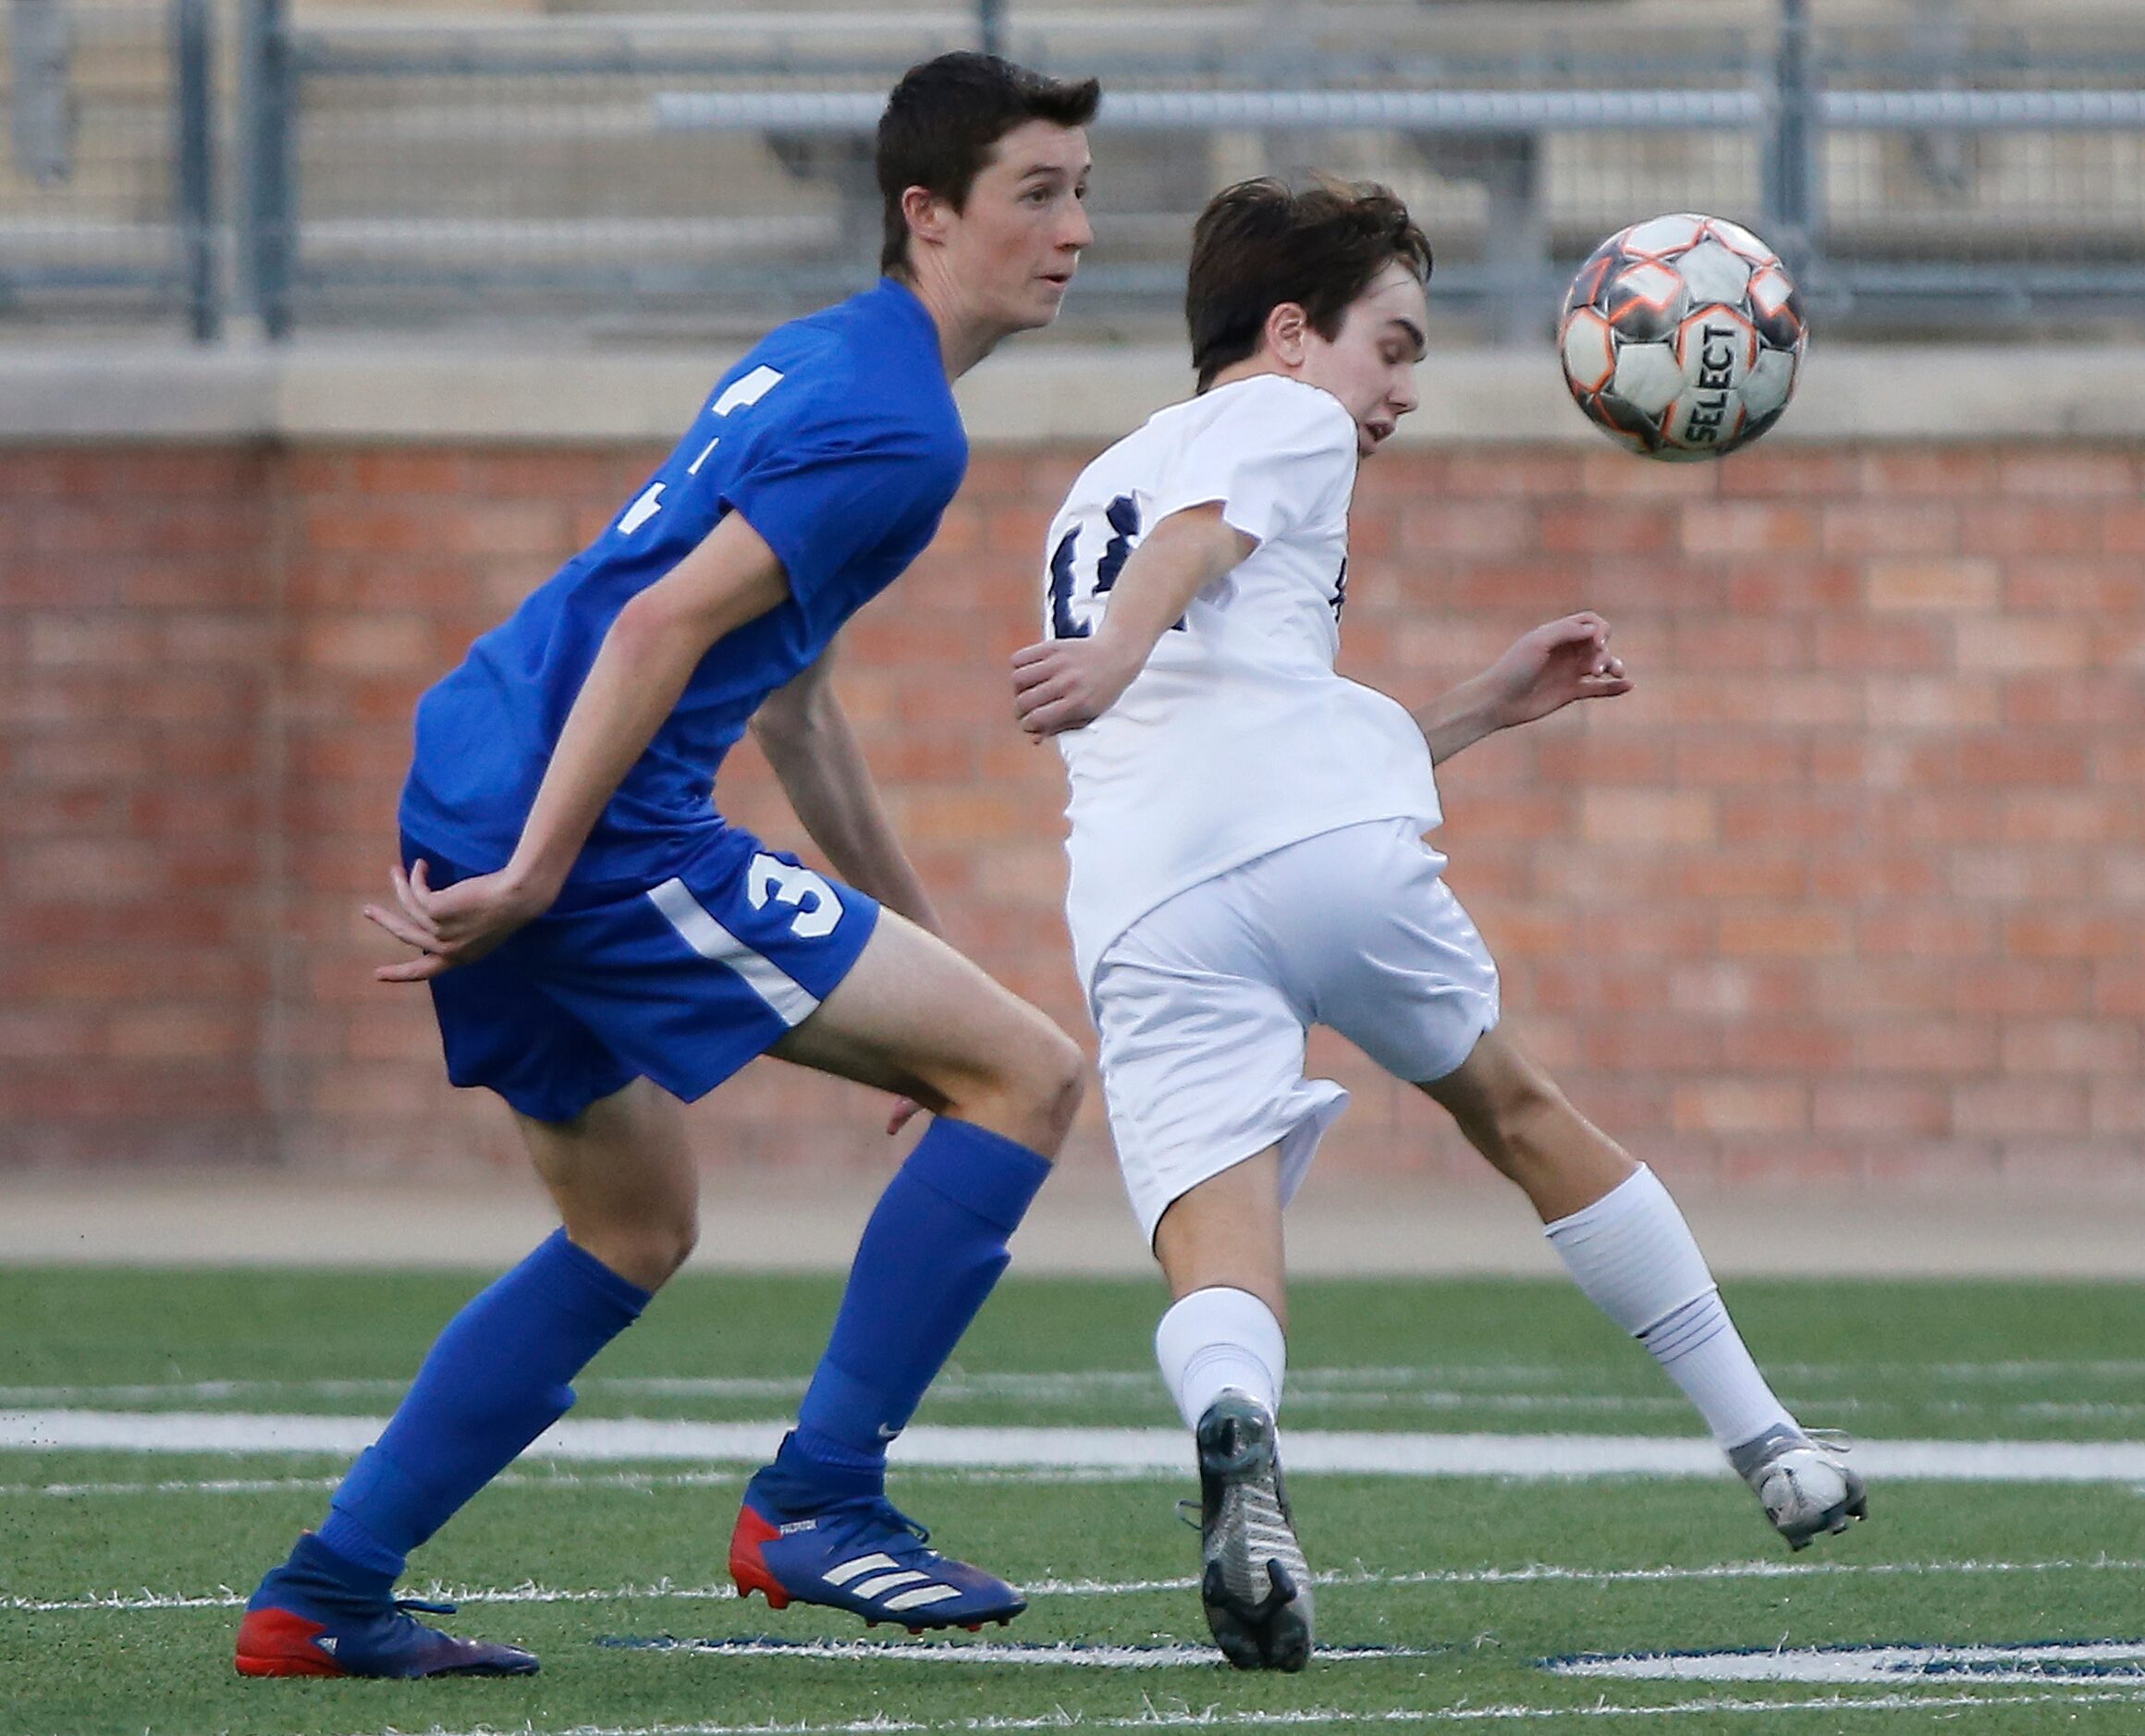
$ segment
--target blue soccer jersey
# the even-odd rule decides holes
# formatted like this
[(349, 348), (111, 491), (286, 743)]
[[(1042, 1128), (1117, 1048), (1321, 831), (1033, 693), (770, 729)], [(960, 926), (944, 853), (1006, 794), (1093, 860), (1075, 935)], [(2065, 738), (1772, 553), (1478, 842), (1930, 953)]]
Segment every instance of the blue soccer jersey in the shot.
[(527, 599), (509, 620), (475, 642), (463, 663), (425, 694), (417, 708), (415, 757), (399, 809), (403, 833), (472, 872), (496, 870), (511, 856), (566, 718), (610, 626), (627, 601), (673, 569), (729, 511), (738, 511), (783, 562), (791, 595), (780, 605), (717, 641), (695, 670), (680, 703), (605, 808), (569, 878), (569, 886), (664, 877), (721, 828), (711, 789), (720, 763), (764, 699), (817, 659), (849, 617), (898, 576), (929, 543), (965, 471), (967, 446), (931, 317), (907, 287), (885, 278), (874, 289), (774, 331), (721, 380), (692, 430), (600, 537)]

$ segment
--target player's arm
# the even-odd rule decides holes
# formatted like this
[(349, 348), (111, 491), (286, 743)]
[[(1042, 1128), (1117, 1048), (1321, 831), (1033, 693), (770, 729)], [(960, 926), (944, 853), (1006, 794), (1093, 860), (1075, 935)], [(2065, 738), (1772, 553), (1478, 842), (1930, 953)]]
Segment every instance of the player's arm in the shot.
[(671, 571), (629, 601), (613, 620), (566, 719), (515, 850), (505, 868), (434, 890), (420, 862), (407, 878), (396, 871), (397, 911), (367, 906), (367, 915), (421, 952), (421, 957), (374, 972), (383, 981), (421, 981), (481, 956), (551, 906), (603, 809), (679, 702), (694, 668), (715, 642), (780, 604), (790, 594), (782, 563), (740, 513), (731, 512)]
[(1012, 658), (1016, 717), (1024, 730), (1037, 738), (1082, 727), (1106, 712), (1139, 673), (1164, 631), (1182, 617), (1197, 593), (1247, 558), (1258, 544), (1225, 520), (1218, 500), (1180, 510), (1161, 520), (1129, 557), (1110, 592), (1101, 625), (1087, 637), (1048, 641), (1019, 650)]
[(856, 737), (829, 679), (832, 648), (766, 700), (752, 720), (752, 731), (806, 831), (841, 878), (933, 933), (944, 934), (934, 906), (893, 830)]
[(1616, 696), (1632, 689), (1621, 660), (1608, 652), (1610, 630), (1605, 620), (1591, 612), (1581, 612), (1538, 627), (1520, 638), (1488, 668), (1410, 714), (1425, 736), (1434, 764), (1447, 759), (1493, 732), (1540, 719), (1575, 701)]

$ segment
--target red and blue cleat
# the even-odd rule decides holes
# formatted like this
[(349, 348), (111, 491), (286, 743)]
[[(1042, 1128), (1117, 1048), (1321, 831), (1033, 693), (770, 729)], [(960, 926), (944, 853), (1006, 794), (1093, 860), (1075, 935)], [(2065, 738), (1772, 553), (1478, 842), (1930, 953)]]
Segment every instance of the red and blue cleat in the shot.
[(818, 1604), (861, 1617), (869, 1627), (883, 1621), (902, 1625), (913, 1635), (928, 1629), (963, 1628), (973, 1632), (990, 1620), (1003, 1625), (1026, 1609), (1025, 1598), (1010, 1584), (977, 1568), (928, 1549), (928, 1532), (881, 1498), (844, 1501), (802, 1512), (775, 1499), (772, 1491), (791, 1480), (771, 1465), (749, 1484), (730, 1544), (729, 1571), (742, 1598), (758, 1590), (778, 1611), (793, 1603)]
[(270, 1572), (249, 1602), (237, 1636), (235, 1662), (239, 1674), (254, 1677), (345, 1677), (410, 1679), (444, 1675), (524, 1675), (537, 1672), (540, 1661), (527, 1650), (503, 1644), (460, 1639), (415, 1620), (410, 1611), (450, 1615), (454, 1605), (394, 1598), (388, 1576), (374, 1576), (345, 1562), (308, 1533), (301, 1536), (287, 1563)]

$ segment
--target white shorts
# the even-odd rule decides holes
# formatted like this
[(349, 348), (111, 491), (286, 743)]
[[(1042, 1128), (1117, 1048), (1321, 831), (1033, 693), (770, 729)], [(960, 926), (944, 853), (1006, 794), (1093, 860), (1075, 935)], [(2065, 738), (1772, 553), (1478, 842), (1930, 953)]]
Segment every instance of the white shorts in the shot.
[(1445, 862), (1403, 820), (1342, 827), (1282, 848), (1181, 893), (1145, 916), (1105, 951), (1090, 990), (1109, 1121), (1133, 1206), (1149, 1241), (1168, 1206), (1195, 1186), (1278, 1143), (1284, 1204), (1298, 1188), (1323, 1135), (1346, 1106), (1347, 1093), (1334, 1082), (1304, 1078), (1307, 1028), (1318, 1023), (1338, 1031), (1394, 1076), (1409, 1082), (1432, 1082), (1454, 1070), (1500, 1016), (1497, 970), (1472, 922), (1440, 876)]

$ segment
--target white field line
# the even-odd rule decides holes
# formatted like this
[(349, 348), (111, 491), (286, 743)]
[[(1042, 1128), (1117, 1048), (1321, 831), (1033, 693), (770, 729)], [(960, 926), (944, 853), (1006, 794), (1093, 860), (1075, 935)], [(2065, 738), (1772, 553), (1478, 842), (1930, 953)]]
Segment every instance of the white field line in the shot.
[[(1655, 1412), (1675, 1410), (1683, 1401), (1672, 1397), (1568, 1391), (1514, 1391), (1511, 1388), (1545, 1385), (1551, 1371), (1533, 1367), (1491, 1365), (1481, 1368), (1316, 1368), (1291, 1372), (1292, 1402), (1312, 1409), (1418, 1407), (1449, 1410)], [(186, 1382), (0, 1386), (0, 1410), (56, 1406), (112, 1406), (288, 1398), (396, 1398), (407, 1386), (406, 1380), (320, 1378), (297, 1380), (220, 1379)], [(1151, 1370), (948, 1375), (933, 1387), (934, 1402), (950, 1403), (1016, 1400), (1027, 1402), (1091, 1402), (1103, 1398), (1163, 1397), (1162, 1387)], [(800, 1377), (596, 1376), (578, 1383), (586, 1394), (717, 1401), (797, 1400), (805, 1388)]]
[[(1465, 1390), (1401, 1388), (1383, 1391), (1296, 1391), (1292, 1385), (1287, 1402), (1292, 1412), (1355, 1411), (1477, 1411), (1512, 1413), (1572, 1412), (1671, 1414), (1687, 1412), (1687, 1401), (1674, 1396), (1637, 1397), (1615, 1395), (1485, 1393)], [(1828, 1400), (1828, 1412), (1862, 1407), (1855, 1400)]]
[[(738, 1592), (729, 1583), (683, 1588), (662, 1580), (647, 1584), (628, 1584), (599, 1590), (551, 1588), (531, 1583), (506, 1588), (446, 1587), (434, 1583), (419, 1593), (428, 1600), (474, 1606), (576, 1605), (641, 1600), (703, 1601), (735, 1600)], [(21, 1597), (0, 1598), (0, 1608), (26, 1613), (108, 1610), (122, 1611), (241, 1608), (247, 1595), (225, 1586), (214, 1593), (191, 1595), (100, 1594), (69, 1599), (36, 1600)]]
[[(1295, 1413), (1425, 1412), (1569, 1415), (1581, 1414), (1667, 1416), (1687, 1411), (1681, 1398), (1576, 1393), (1547, 1394), (1483, 1392), (1471, 1389), (1402, 1388), (1382, 1390), (1329, 1389), (1298, 1390), (1292, 1383), (1289, 1404)], [(211, 1382), (163, 1388), (139, 1386), (99, 1388), (27, 1387), (0, 1389), (0, 1410), (152, 1404), (182, 1400), (195, 1404), (250, 1396), (230, 1389), (235, 1383)], [(794, 1403), (803, 1394), (803, 1382), (729, 1383), (632, 1380), (577, 1383), (584, 1393), (683, 1400), (777, 1400)], [(935, 1405), (1022, 1397), (1026, 1403), (1088, 1403), (1098, 1396), (1070, 1383), (1062, 1388), (1019, 1395), (952, 1388), (933, 1389)], [(311, 1398), (398, 1397), (408, 1383), (365, 1383), (365, 1392), (350, 1390), (357, 1383), (282, 1383), (284, 1390), (251, 1396), (287, 1400)], [(1837, 1397), (1823, 1401), (1827, 1413), (1869, 1410), (1870, 1400)], [(708, 1392), (700, 1388), (720, 1384), (772, 1388), (756, 1392)], [(1158, 1381), (1141, 1381), (1143, 1397), (1150, 1387), (1159, 1412), (1162, 1394)]]
[[(340, 1485), (341, 1476), (273, 1478), (177, 1479), (0, 1485), (0, 1497), (67, 1498), (183, 1495), (234, 1496), (331, 1490)], [(747, 1471), (740, 1470), (662, 1473), (622, 1472), (585, 1474), (566, 1471), (502, 1473), (485, 1486), (558, 1492), (617, 1489), (642, 1491), (679, 1487), (740, 1487), (747, 1479)], [(908, 1473), (918, 1478), (956, 1478), (964, 1485), (986, 1484), (1094, 1484), (1152, 1480), (1149, 1471), (1055, 1467), (991, 1467), (987, 1468), (911, 1467)]]
[[(1563, 1583), (1603, 1585), (1706, 1582), (1794, 1580), (1816, 1578), (1976, 1576), (2073, 1572), (2145, 1572), (2145, 1560), (2102, 1557), (2088, 1560), (2064, 1559), (2025, 1562), (1973, 1561), (1911, 1563), (1868, 1563), (1758, 1561), (1679, 1568), (1593, 1569), (1538, 1563), (1514, 1568), (1379, 1572), (1360, 1567), (1316, 1573), (1313, 1582), (1320, 1586), (1490, 1586)], [(1196, 1577), (1124, 1582), (1085, 1581), (1045, 1581), (1023, 1586), (1028, 1595), (1111, 1595), (1195, 1589)]]
[(82, 1385), (0, 1385), (0, 1410), (88, 1403), (114, 1405), (184, 1400), (196, 1402), (296, 1395), (317, 1398), (396, 1398), (409, 1388), (409, 1379), (364, 1378), (310, 1378), (302, 1379), (223, 1379)]
[[(1300, 1430), (1288, 1434), (1287, 1462), (1293, 1474), (1333, 1473), (1533, 1479), (1608, 1476), (1689, 1477), (1730, 1475), (1719, 1451), (1705, 1440), (1642, 1436), (1381, 1433)], [(220, 1412), (46, 1410), (0, 1412), (0, 1449), (178, 1452), (355, 1454), (378, 1437), (384, 1418)], [(935, 1425), (909, 1429), (898, 1451), (901, 1467), (1046, 1467), (1183, 1473), (1188, 1461), (1184, 1435), (1175, 1428), (1006, 1428)], [(1898, 1480), (2020, 1483), (2145, 1482), (2145, 1441), (2097, 1442), (1897, 1440), (1863, 1442), (1855, 1462), (1872, 1475)], [(529, 1449), (532, 1458), (576, 1462), (631, 1461), (766, 1462), (787, 1425), (780, 1422), (711, 1424), (672, 1418), (562, 1421)]]
[[(1313, 1581), (1318, 1586), (1517, 1586), (1556, 1583), (1604, 1585), (1845, 1578), (1902, 1578), (2114, 1572), (2145, 1574), (2145, 1560), (2102, 1557), (2090, 1559), (1858, 1564), (1855, 1563), (1755, 1561), (1685, 1568), (1592, 1569), (1539, 1563), (1513, 1568), (1380, 1572), (1359, 1567), (1317, 1573)], [(558, 1588), (529, 1582), (511, 1587), (467, 1587), (434, 1582), (419, 1590), (428, 1599), (469, 1605), (562, 1605), (643, 1601), (723, 1601), (736, 1598), (735, 1589), (727, 1583), (687, 1587), (667, 1580), (602, 1588)], [(61, 1599), (0, 1598), (0, 1608), (28, 1613), (103, 1610), (126, 1611), (238, 1608), (246, 1599), (227, 1586), (207, 1594), (104, 1593)], [(1022, 1585), (1028, 1597), (1100, 1597), (1186, 1592), (1197, 1587), (1195, 1576), (1128, 1581), (1045, 1580)]]
[(126, 1481), (0, 1485), (0, 1498), (31, 1497), (74, 1498), (150, 1495), (195, 1494), (215, 1496), (265, 1494), (330, 1490), (339, 1486), (339, 1476), (276, 1478), (174, 1479), (153, 1482)]
[[(398, 1394), (408, 1387), (408, 1379), (309, 1377), (294, 1379), (234, 1378), (91, 1385), (0, 1385), (0, 1409), (49, 1404), (145, 1402), (162, 1399), (212, 1400), (287, 1393), (342, 1397)], [(1289, 1390), (1477, 1389), (1491, 1392), (1568, 1384), (1574, 1371), (1550, 1365), (1489, 1363), (1292, 1368)], [(1132, 1370), (1010, 1371), (974, 1374), (950, 1369), (933, 1385), (932, 1395), (1027, 1399), (1089, 1399), (1113, 1393), (1161, 1393), (1159, 1379), (1151, 1367)], [(576, 1383), (582, 1391), (688, 1398), (768, 1400), (800, 1398), (807, 1386), (803, 1376), (594, 1375)]]
[(2145, 1378), (2145, 1360), (2049, 1359), (1930, 1363), (1790, 1363), (1769, 1366), (1769, 1372), (1783, 1379), (1843, 1375), (1889, 1377), (1894, 1375), (1966, 1381), (1999, 1380), (2021, 1381), (2102, 1379), (2131, 1383)]
[(2102, 1641), (2087, 1643), (1999, 1645), (1906, 1644), (1572, 1657), (1551, 1661), (1548, 1668), (1561, 1676), (1596, 1680), (1830, 1684), (1931, 1682), (1952, 1685), (1961, 1682), (2029, 1683), (2068, 1679), (2105, 1682), (2111, 1678), (2134, 1681), (2145, 1675), (2145, 1643)]
[[(1711, 1718), (1776, 1714), (1887, 1711), (2014, 1711), (2021, 1707), (2054, 1705), (2067, 1709), (2098, 1705), (2145, 1705), (2145, 1691), (1925, 1695), (1895, 1693), (1864, 1696), (1835, 1693), (1799, 1698), (1749, 1699), (1710, 1696), (1666, 1705), (1621, 1705), (1605, 1701), (1561, 1709), (1516, 1704), (1355, 1711), (1313, 1707), (1277, 1711), (1225, 1711), (1213, 1705), (1195, 1710), (1186, 1703), (1159, 1707), (1148, 1699), (1137, 1714), (1113, 1717), (1070, 1713), (1060, 1708), (1033, 1717), (989, 1717), (921, 1722), (884, 1716), (850, 1722), (662, 1723), (641, 1726), (577, 1726), (551, 1732), (526, 1726), (518, 1736), (876, 1736), (895, 1732), (1005, 1732), (1075, 1728), (1259, 1730), (1363, 1725), (1419, 1726), (1582, 1719)], [(499, 1736), (487, 1727), (460, 1732), (437, 1725), (405, 1736)]]
[[(1569, 1391), (1574, 1370), (1559, 1366), (1513, 1363), (1432, 1363), (1410, 1365), (1291, 1368), (1288, 1384), (1292, 1401), (1405, 1399), (1441, 1403), (1506, 1400), (1619, 1407), (1678, 1403), (1672, 1398)], [(408, 1388), (407, 1378), (309, 1377), (299, 1379), (231, 1378), (164, 1382), (0, 1385), (0, 1410), (89, 1404), (102, 1406), (269, 1397), (394, 1398)], [(2130, 1385), (2145, 1378), (2145, 1361), (2047, 1360), (1930, 1364), (1792, 1363), (1769, 1368), (1775, 1379), (1805, 1383), (1837, 1379), (1865, 1388), (1897, 1375), (1921, 1380), (2057, 1383), (2104, 1380)], [(1005, 1399), (1079, 1401), (1117, 1394), (1159, 1394), (1152, 1369), (946, 1373), (932, 1388), (934, 1401)], [(795, 1400), (805, 1388), (802, 1376), (596, 1376), (579, 1383), (585, 1392), (719, 1400)]]
[[(1088, 1644), (1068, 1642), (1025, 1644), (1003, 1642), (904, 1643), (865, 1640), (791, 1642), (761, 1639), (680, 1639), (667, 1636), (660, 1639), (602, 1642), (617, 1648), (693, 1656), (740, 1657), (798, 1657), (820, 1660), (889, 1661), (928, 1664), (1036, 1666), (1128, 1669), (1212, 1668), (1224, 1662), (1218, 1647), (1193, 1644), (1159, 1644), (1147, 1645)], [(1314, 1657), (1320, 1663), (1416, 1659), (1437, 1656), (1441, 1647), (1318, 1647)]]
[(2115, 1402), (2065, 1402), (2045, 1401), (2019, 1403), (2008, 1408), (2018, 1416), (2036, 1420), (2102, 1421), (2118, 1420), (2130, 1422), (2145, 1416), (2145, 1404)]

